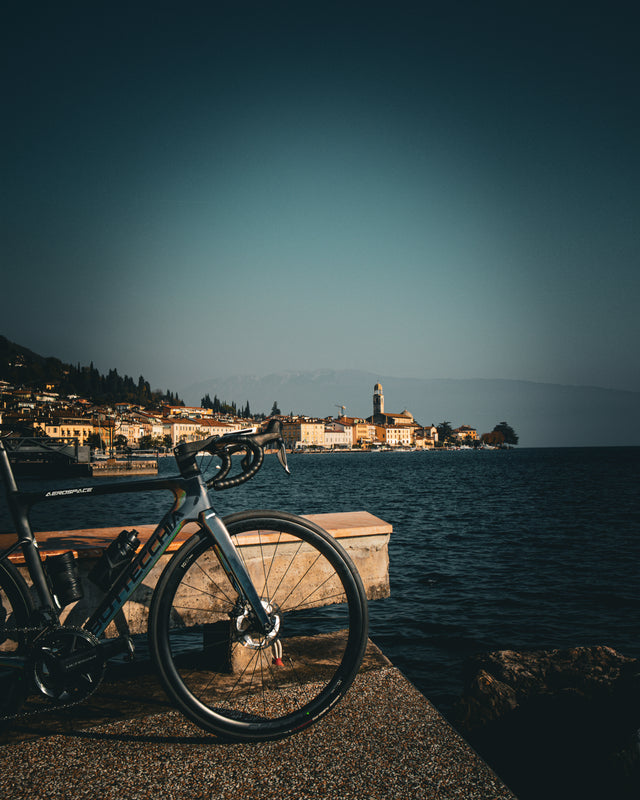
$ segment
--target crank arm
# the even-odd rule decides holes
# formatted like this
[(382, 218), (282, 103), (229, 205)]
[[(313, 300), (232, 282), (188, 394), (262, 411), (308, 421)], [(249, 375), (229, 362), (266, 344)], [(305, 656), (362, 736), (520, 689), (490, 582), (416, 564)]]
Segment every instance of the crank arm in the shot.
[(107, 639), (100, 642), (94, 649), (87, 651), (81, 651), (60, 659), (58, 663), (58, 667), (62, 674), (70, 673), (84, 669), (102, 665), (111, 658), (124, 653), (128, 653), (130, 661), (133, 659), (134, 647), (132, 640), (128, 637), (119, 637), (112, 639)]

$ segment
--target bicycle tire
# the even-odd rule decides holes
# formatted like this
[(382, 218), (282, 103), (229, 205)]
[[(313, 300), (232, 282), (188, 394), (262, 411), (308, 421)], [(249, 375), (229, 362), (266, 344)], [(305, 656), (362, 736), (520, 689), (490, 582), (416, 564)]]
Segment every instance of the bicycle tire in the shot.
[[(6, 636), (3, 629), (14, 629), (28, 626), (33, 609), (33, 603), (26, 583), (14, 565), (7, 561), (0, 561), (0, 650), (4, 653), (19, 653), (22, 644), (13, 637)], [(30, 691), (30, 681), (25, 672), (0, 668), (0, 717), (15, 714), (20, 708)]]
[(190, 538), (174, 556), (159, 579), (150, 610), (149, 635), (152, 653), (167, 694), (184, 714), (202, 728), (226, 740), (251, 741), (283, 738), (308, 726), (328, 712), (347, 691), (359, 669), (367, 645), (368, 625), (367, 601), (360, 576), (342, 546), (323, 529), (306, 520), (284, 512), (258, 511), (237, 513), (223, 520), (234, 542), (240, 537), (246, 544), (238, 550), (262, 600), (269, 605), (279, 627), (269, 638), (251, 630), (250, 620), (239, 613), (238, 597), (221, 568), (209, 535), (202, 531)]

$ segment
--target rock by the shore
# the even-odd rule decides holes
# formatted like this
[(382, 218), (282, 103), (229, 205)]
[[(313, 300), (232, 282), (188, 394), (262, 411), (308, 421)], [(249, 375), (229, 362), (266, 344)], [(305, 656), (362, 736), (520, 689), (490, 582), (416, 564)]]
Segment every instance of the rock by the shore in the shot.
[(640, 751), (638, 747), (638, 730), (640, 726), (640, 663), (608, 647), (596, 646), (557, 650), (497, 651), (476, 656), (467, 663), (464, 693), (456, 708), (455, 719), (457, 726), (522, 799), (562, 797), (637, 799), (640, 795)]

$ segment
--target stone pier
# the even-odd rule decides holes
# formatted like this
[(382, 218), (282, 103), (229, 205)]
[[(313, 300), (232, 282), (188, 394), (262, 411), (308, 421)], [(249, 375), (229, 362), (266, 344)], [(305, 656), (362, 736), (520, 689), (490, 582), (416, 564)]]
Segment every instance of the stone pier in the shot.
[[(365, 511), (308, 515), (307, 519), (319, 525), (338, 540), (352, 559), (362, 578), (368, 598), (372, 600), (389, 596), (388, 545), (392, 529), (390, 524)], [(63, 609), (62, 621), (74, 625), (81, 625), (101, 600), (104, 593), (90, 582), (87, 575), (108, 545), (117, 537), (123, 527), (38, 532), (36, 535), (43, 558), (72, 550), (77, 558), (85, 596), (77, 602)], [(107, 629), (108, 637), (124, 633), (137, 634), (146, 632), (149, 606), (156, 583), (169, 559), (199, 527), (194, 523), (189, 523), (181, 531), (125, 606), (122, 613)], [(250, 563), (256, 548), (268, 547), (268, 536), (258, 545), (250, 533), (240, 535), (239, 542), (245, 562)], [(152, 525), (134, 525), (142, 544), (146, 542), (156, 528)], [(21, 553), (17, 553), (10, 558), (28, 578)], [(0, 549), (7, 547), (14, 540), (12, 535), (4, 534), (0, 536)]]

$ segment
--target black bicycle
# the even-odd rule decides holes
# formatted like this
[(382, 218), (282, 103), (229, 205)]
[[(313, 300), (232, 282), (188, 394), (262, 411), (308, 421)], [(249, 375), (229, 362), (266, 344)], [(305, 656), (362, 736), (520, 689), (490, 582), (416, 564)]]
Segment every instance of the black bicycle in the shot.
[[(18, 539), (0, 555), (0, 715), (5, 721), (22, 715), (31, 703), (51, 710), (83, 701), (100, 685), (109, 659), (134, 652), (131, 636), (105, 637), (106, 629), (187, 522), (196, 522), (199, 528), (172, 557), (156, 583), (149, 612), (148, 633), (151, 654), (166, 692), (178, 708), (199, 726), (226, 739), (246, 741), (282, 738), (305, 728), (328, 712), (346, 692), (360, 667), (367, 641), (367, 601), (360, 576), (344, 549), (325, 530), (303, 518), (278, 511), (247, 511), (220, 518), (213, 508), (207, 491), (228, 489), (253, 478), (263, 463), (265, 446), (275, 447), (282, 466), (289, 472), (279, 422), (273, 419), (263, 433), (247, 430), (177, 446), (174, 451), (180, 476), (129, 481), (51, 491), (19, 492), (4, 443), (0, 439), (0, 467)], [(81, 627), (60, 624), (61, 609), (84, 596), (84, 590), (73, 552), (42, 559), (28, 517), (33, 504), (65, 498), (158, 490), (170, 490), (175, 500), (147, 542), (140, 548), (136, 531), (124, 531), (111, 544), (88, 576), (103, 598)], [(9, 557), (21, 550), (32, 590)], [(219, 470), (209, 479), (202, 456), (209, 454)], [(242, 461), (233, 475), (234, 455)]]

